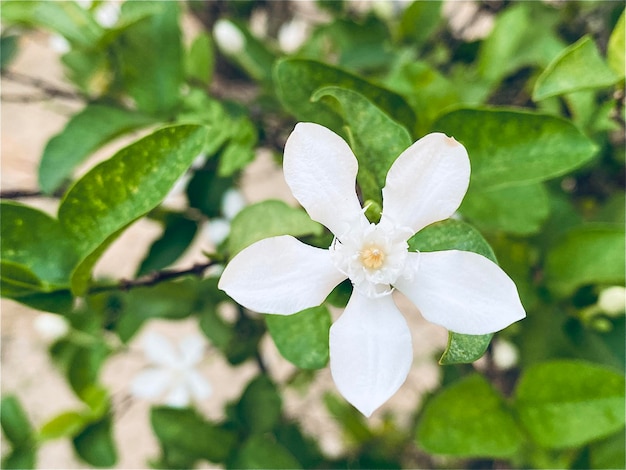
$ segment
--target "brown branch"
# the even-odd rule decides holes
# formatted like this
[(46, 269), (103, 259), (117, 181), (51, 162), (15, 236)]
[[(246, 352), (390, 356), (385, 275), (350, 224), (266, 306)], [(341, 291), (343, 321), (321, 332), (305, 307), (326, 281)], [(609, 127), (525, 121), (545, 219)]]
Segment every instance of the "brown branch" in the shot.
[(139, 278), (130, 280), (122, 279), (112, 284), (95, 285), (88, 290), (88, 295), (117, 290), (126, 291), (134, 288), (141, 287), (146, 287), (153, 286), (159, 283), (189, 275), (202, 276), (209, 267), (216, 265), (219, 262), (215, 260), (210, 260), (204, 263), (195, 263), (192, 267), (180, 270), (172, 270), (172, 269), (157, 271)]
[(38, 190), (8, 190), (0, 192), (0, 199), (14, 199), (35, 197), (39, 197), (44, 196), (42, 192)]
[[(3, 70), (1, 74), (4, 78), (20, 84), (33, 87), (44, 93), (45, 98), (57, 98), (82, 101), (86, 98), (73, 91), (62, 89), (44, 80), (17, 72), (8, 70)], [(15, 95), (9, 95), (9, 97), (15, 98)], [(2, 99), (6, 99), (5, 94)]]

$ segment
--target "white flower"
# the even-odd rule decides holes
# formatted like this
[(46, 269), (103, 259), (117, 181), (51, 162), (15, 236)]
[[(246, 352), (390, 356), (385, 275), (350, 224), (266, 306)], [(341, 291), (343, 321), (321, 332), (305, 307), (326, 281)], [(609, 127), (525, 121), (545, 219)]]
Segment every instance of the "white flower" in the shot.
[(222, 201), (222, 206), (221, 210), (224, 217), (220, 218), (213, 218), (204, 225), (202, 230), (204, 235), (216, 246), (223, 242), (230, 233), (230, 225), (232, 220), (246, 205), (245, 199), (240, 191), (231, 188), (225, 192)]
[(308, 25), (306, 21), (299, 19), (295, 19), (282, 25), (278, 32), (278, 42), (281, 49), (282, 50), (287, 53), (292, 53), (299, 49), (309, 36)]
[(203, 357), (205, 342), (199, 335), (188, 336), (182, 339), (177, 347), (162, 335), (151, 332), (145, 336), (143, 345), (146, 357), (154, 366), (140, 373), (134, 380), (131, 386), (131, 393), (139, 398), (156, 399), (162, 397), (165, 404), (172, 407), (186, 407), (194, 400), (199, 401), (208, 397), (211, 393), (211, 387), (202, 375), (195, 369)]
[(121, 10), (121, 1), (107, 1), (100, 4), (94, 12), (94, 16), (97, 23), (106, 28), (110, 28), (114, 26), (117, 22), (120, 16)]
[(66, 318), (60, 315), (48, 313), (41, 313), (33, 320), (33, 326), (35, 330), (41, 338), (43, 340), (48, 343), (52, 343), (66, 336), (70, 329), (69, 324)]
[(493, 343), (493, 359), (496, 366), (502, 370), (506, 370), (515, 366), (519, 360), (519, 353), (517, 347), (512, 343), (503, 339), (499, 339)]
[(626, 310), (626, 288), (619, 286), (612, 286), (601, 291), (597, 304), (600, 309), (606, 314), (612, 316), (617, 316), (623, 314)]
[(223, 19), (219, 19), (215, 24), (213, 30), (213, 34), (217, 44), (222, 51), (227, 54), (234, 55), (243, 52), (246, 42), (246, 38), (237, 26), (229, 20)]
[(290, 236), (278, 236), (259, 241), (243, 250), (228, 263), (218, 286), (245, 307), (258, 312), (287, 315), (321, 304), (336, 285), (348, 277), (355, 288), (344, 312), (330, 329), (330, 369), (340, 393), (367, 417), (397, 391), (405, 380), (412, 362), (413, 353), (410, 332), (390, 293), (397, 288), (418, 307), (424, 318), (457, 333), (484, 334), (495, 332), (526, 316), (514, 283), (495, 263), (476, 253), (455, 250), (421, 253), (408, 251), (407, 241), (413, 234), (434, 222), (449, 218), (459, 206), (469, 184), (470, 166), (466, 149), (455, 140), (440, 133), (429, 134), (413, 144), (398, 157), (388, 172), (383, 190), (383, 209), (380, 223), (372, 224), (366, 219), (355, 192), (357, 161), (346, 142), (328, 129), (312, 123), (299, 123), (286, 142), (284, 157), (285, 178), (294, 195), (312, 218), (326, 226), (336, 237), (328, 250), (311, 247)]
[(52, 49), (60, 54), (65, 54), (71, 50), (71, 46), (69, 42), (62, 36), (57, 34), (52, 34), (49, 39), (49, 44)]

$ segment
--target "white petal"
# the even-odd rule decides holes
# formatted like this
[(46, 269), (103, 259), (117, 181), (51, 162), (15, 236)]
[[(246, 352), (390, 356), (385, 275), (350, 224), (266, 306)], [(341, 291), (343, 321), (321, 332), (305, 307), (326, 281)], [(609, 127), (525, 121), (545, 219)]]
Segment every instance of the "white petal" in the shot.
[(347, 144), (341, 137), (324, 127), (313, 123), (298, 123), (285, 144), (283, 166), (285, 178), (294, 196), (305, 209), (311, 218), (323, 224), (334, 234), (339, 237), (349, 228), (351, 223), (358, 222), (359, 218), (364, 218), (355, 188), (358, 166), (356, 158)]
[(209, 397), (212, 393), (212, 389), (210, 385), (206, 379), (200, 374), (194, 370), (188, 370), (186, 377), (186, 382), (187, 388), (194, 399), (198, 401), (203, 400)]
[(330, 328), (330, 365), (332, 376), (341, 394), (362, 413), (368, 417), (380, 406), (392, 396), (405, 381), (413, 359), (412, 345), (410, 332), (405, 320), (395, 305), (391, 295), (374, 299), (368, 298), (354, 291), (343, 314)]
[(383, 197), (383, 210), (381, 222), (411, 228), (414, 233), (431, 223), (449, 218), (459, 207), (469, 185), (470, 173), (470, 162), (465, 148), (455, 140), (441, 133), (433, 133), (427, 135), (413, 144), (398, 157), (388, 172), (385, 186), (382, 191)]
[(182, 364), (186, 366), (189, 366), (197, 364), (201, 361), (204, 355), (206, 343), (202, 337), (198, 335), (188, 335), (181, 340), (179, 344), (180, 359)]
[(143, 341), (143, 346), (146, 357), (151, 362), (155, 364), (167, 367), (174, 367), (178, 362), (178, 355), (172, 343), (164, 336), (158, 333), (150, 331), (145, 334)]
[(488, 259), (476, 253), (454, 250), (428, 253), (410, 253), (407, 264), (419, 264), (412, 281), (401, 277), (394, 285), (418, 307), (424, 318), (433, 323), (443, 326), (451, 331), (466, 334), (484, 334), (496, 332), (525, 317), (525, 312), (520, 300), (515, 284), (499, 266)]
[(164, 400), (165, 404), (171, 407), (180, 408), (188, 406), (190, 402), (190, 396), (185, 383), (182, 380), (173, 386), (170, 392)]
[(148, 369), (141, 372), (136, 376), (131, 385), (131, 393), (135, 396), (141, 398), (154, 399), (162, 395), (171, 382), (172, 378), (170, 371), (163, 369)]
[(290, 236), (278, 236), (259, 241), (246, 248), (236, 255), (226, 267), (217, 286), (240, 304), (252, 310), (264, 313), (281, 314), (292, 314), (307, 308), (320, 305), (336, 285), (346, 278), (332, 263), (329, 251), (309, 246)]

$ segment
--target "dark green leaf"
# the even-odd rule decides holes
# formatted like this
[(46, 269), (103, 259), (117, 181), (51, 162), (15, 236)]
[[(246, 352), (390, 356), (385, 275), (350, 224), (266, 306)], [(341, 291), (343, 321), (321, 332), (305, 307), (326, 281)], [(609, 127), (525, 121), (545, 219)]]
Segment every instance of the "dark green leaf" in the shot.
[(233, 432), (225, 429), (210, 422), (204, 420), (201, 416), (191, 409), (178, 409), (163, 407), (152, 408), (150, 418), (154, 432), (164, 448), (173, 449), (184, 452), (187, 456), (196, 459), (206, 459), (212, 462), (222, 462), (228, 457), (236, 443), (237, 435)]
[(601, 88), (607, 87), (617, 82), (619, 78), (606, 64), (599, 52), (591, 36), (585, 36), (575, 43), (563, 50), (561, 54), (553, 60), (537, 79), (533, 91), (533, 100), (538, 101), (549, 97), (582, 90)]
[(625, 422), (625, 380), (623, 375), (592, 363), (573, 361), (554, 361), (529, 367), (522, 376), (516, 389), (515, 407), (521, 421), (534, 440), (542, 446), (552, 448), (574, 447), (611, 434), (623, 427)]
[(4, 36), (0, 37), (0, 69), (6, 68), (10, 63), (14, 57), (17, 51), (18, 47), (18, 36), (10, 35), (12, 36)]
[(259, 434), (263, 433), (272, 429), (276, 426), (281, 414), (281, 398), (278, 393), (274, 384), (265, 375), (261, 375), (250, 382), (237, 405), (238, 416), (250, 433)]
[(245, 441), (239, 449), (235, 458), (226, 468), (243, 469), (298, 469), (303, 467), (300, 464), (287, 449), (277, 442), (271, 437), (267, 435), (253, 435)]
[(246, 247), (257, 241), (274, 236), (285, 235), (299, 236), (308, 235), (321, 235), (323, 228), (319, 223), (312, 221), (303, 210), (291, 207), (282, 201), (274, 200), (268, 200), (248, 206), (238, 213), (231, 223), (231, 229), (227, 244), (230, 255), (233, 256)]
[(93, 152), (112, 139), (120, 135), (150, 124), (155, 120), (150, 117), (123, 109), (101, 104), (88, 104), (82, 111), (72, 116), (64, 129), (48, 141), (41, 159), (39, 170), (39, 185), (44, 193), (51, 194), (71, 175), (74, 168)]
[(81, 459), (93, 466), (103, 468), (112, 468), (117, 461), (117, 453), (114, 441), (112, 435), (112, 422), (110, 417), (107, 417), (102, 420), (88, 426), (72, 440), (74, 448)]
[(98, 165), (73, 185), (62, 201), (59, 210), (59, 221), (69, 235), (81, 257), (81, 262), (74, 272), (72, 278), (72, 289), (77, 295), (85, 292), (92, 267), (104, 250), (127, 226), (159, 204), (177, 180), (191, 164), (202, 148), (207, 134), (204, 127), (184, 125), (164, 128), (138, 141), (123, 149), (110, 159)]
[(34, 432), (31, 424), (21, 404), (16, 396), (10, 395), (3, 398), (0, 403), (0, 421), (5, 437), (11, 442), (14, 447), (26, 446), (34, 441)]
[(108, 355), (108, 351), (106, 346), (102, 344), (97, 344), (90, 347), (81, 347), (77, 348), (69, 365), (68, 374), (68, 380), (74, 391), (80, 398), (83, 398), (84, 394), (95, 384), (98, 378), (100, 368)]
[(469, 457), (488, 457), (501, 458), (513, 455), (520, 447), (522, 435), (510, 412), (505, 406), (502, 398), (481, 375), (473, 374), (442, 390), (426, 404), (417, 428), (417, 441), (429, 453)]
[(390, 91), (370, 83), (356, 76), (337, 68), (311, 60), (293, 59), (285, 59), (278, 62), (274, 69), (274, 77), (277, 88), (276, 92), (286, 109), (301, 121), (316, 122), (332, 129), (339, 129), (341, 125), (341, 119), (331, 108), (319, 103), (314, 103), (309, 100), (315, 91), (325, 86), (337, 86), (358, 92), (374, 103), (393, 119), (399, 122), (409, 129), (413, 129), (415, 124), (415, 117), (413, 111), (400, 96)]
[(626, 468), (626, 447), (624, 444), (626, 437), (624, 430), (621, 431), (603, 440), (591, 444), (590, 450), (591, 469), (617, 469)]
[(348, 131), (352, 148), (359, 162), (359, 166), (357, 179), (363, 193), (363, 198), (382, 204), (381, 188), (385, 185), (386, 175), (393, 162), (412, 142), (409, 132), (402, 126), (392, 119), (364, 96), (357, 92), (347, 89), (332, 86), (319, 89), (310, 97), (314, 101), (329, 101), (326, 97), (330, 97), (339, 103), (340, 113), (344, 118)]
[(15, 470), (19, 470), (36, 469), (36, 451), (31, 448), (15, 448), (5, 456), (2, 459), (2, 468), (8, 470), (14, 469)]
[(0, 291), (2, 296), (13, 298), (23, 296), (41, 291), (45, 289), (40, 280), (35, 274), (22, 264), (14, 263), (10, 261), (0, 260), (0, 280), (1, 278)]
[(329, 359), (328, 338), (331, 321), (330, 313), (325, 306), (311, 308), (292, 315), (265, 315), (264, 317), (270, 334), (281, 354), (288, 360), (300, 368), (307, 369), (319, 369), (325, 367)]
[(625, 234), (623, 226), (606, 224), (602, 225), (598, 224), (577, 228), (571, 231), (548, 253), (545, 268), (546, 282), (557, 295), (565, 295), (586, 284), (623, 284), (625, 280), (624, 268), (625, 262)]
[(433, 128), (454, 137), (467, 148), (472, 166), (470, 190), (479, 191), (542, 181), (567, 173), (587, 162), (595, 155), (598, 147), (570, 122), (557, 117), (524, 111), (492, 108), (467, 108), (453, 111), (439, 118)]

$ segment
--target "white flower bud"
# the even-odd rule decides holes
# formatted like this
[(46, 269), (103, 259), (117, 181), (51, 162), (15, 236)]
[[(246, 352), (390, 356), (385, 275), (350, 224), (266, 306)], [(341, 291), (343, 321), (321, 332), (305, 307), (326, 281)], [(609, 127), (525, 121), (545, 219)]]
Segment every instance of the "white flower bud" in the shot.
[(282, 50), (287, 53), (293, 53), (305, 42), (308, 36), (308, 26), (306, 22), (298, 19), (295, 19), (290, 22), (283, 24), (280, 28), (278, 34), (278, 42), (281, 49)]
[(519, 354), (516, 346), (508, 341), (499, 339), (493, 343), (493, 359), (495, 364), (499, 369), (504, 370), (512, 368), (518, 363)]
[(56, 52), (60, 54), (64, 54), (70, 51), (71, 47), (69, 42), (62, 36), (54, 34), (50, 37), (49, 42), (50, 47)]
[(225, 19), (220, 19), (214, 24), (213, 33), (214, 37), (218, 46), (225, 54), (234, 55), (243, 52), (246, 41), (245, 37), (238, 27), (230, 21)]
[(222, 207), (221, 207), (223, 215), (225, 216), (227, 220), (232, 220), (246, 205), (245, 199), (242, 194), (239, 190), (233, 188), (226, 191), (223, 197), (222, 202)]
[(621, 286), (613, 286), (603, 290), (600, 294), (597, 302), (600, 309), (606, 314), (612, 316), (616, 316), (622, 314), (626, 311), (626, 288)]
[(42, 313), (35, 318), (33, 322), (33, 327), (40, 337), (43, 340), (47, 343), (53, 343), (68, 334), (70, 328), (68, 321), (61, 315), (46, 313)]
[(110, 28), (116, 24), (119, 18), (120, 14), (120, 9), (121, 3), (114, 1), (109, 1), (102, 4), (97, 8), (94, 14), (96, 21), (102, 26), (106, 28)]

